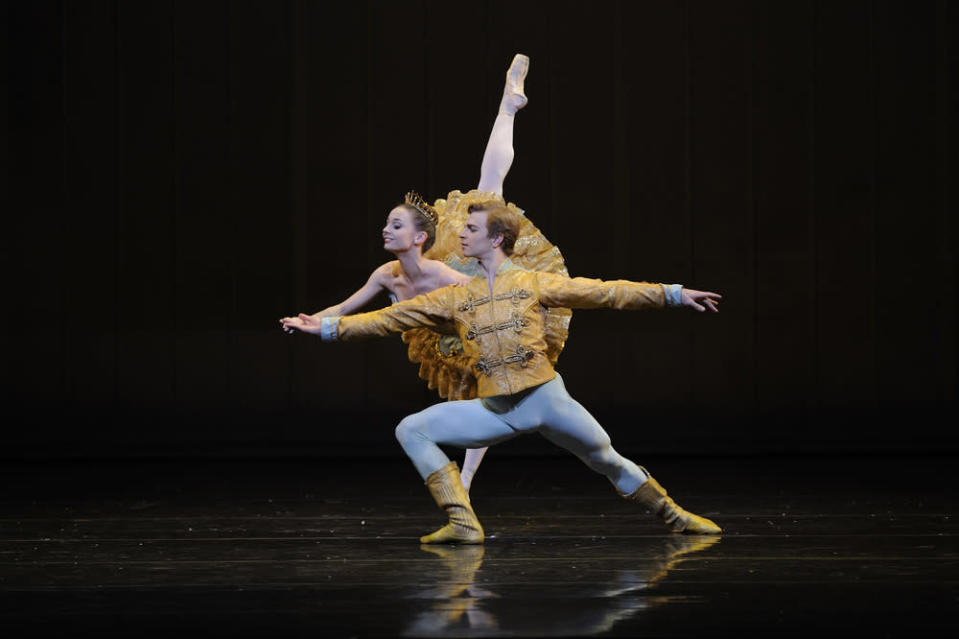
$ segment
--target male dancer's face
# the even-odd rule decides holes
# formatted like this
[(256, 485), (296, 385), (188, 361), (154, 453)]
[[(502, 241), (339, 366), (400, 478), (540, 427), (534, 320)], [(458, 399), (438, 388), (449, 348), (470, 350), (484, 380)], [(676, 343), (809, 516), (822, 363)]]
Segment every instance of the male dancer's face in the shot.
[(488, 258), (494, 254), (502, 239), (498, 234), (496, 238), (488, 238), (487, 218), (489, 214), (485, 211), (474, 211), (469, 214), (465, 225), (459, 236), (464, 257)]

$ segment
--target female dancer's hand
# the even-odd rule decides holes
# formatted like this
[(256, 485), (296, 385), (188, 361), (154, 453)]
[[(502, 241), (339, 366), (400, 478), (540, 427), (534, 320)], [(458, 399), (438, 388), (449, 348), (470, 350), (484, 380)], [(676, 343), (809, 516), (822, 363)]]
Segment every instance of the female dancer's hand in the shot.
[(321, 318), (300, 313), (297, 317), (287, 317), (279, 320), (285, 332), (292, 335), (296, 330), (309, 333), (318, 334), (321, 328)]

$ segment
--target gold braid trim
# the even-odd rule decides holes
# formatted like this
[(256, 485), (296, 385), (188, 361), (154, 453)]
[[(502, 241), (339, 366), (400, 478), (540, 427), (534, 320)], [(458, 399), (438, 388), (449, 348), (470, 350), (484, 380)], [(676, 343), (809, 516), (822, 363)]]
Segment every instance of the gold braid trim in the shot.
[[(442, 261), (455, 270), (470, 274), (478, 274), (477, 260), (464, 258), (461, 253), (458, 235), (466, 223), (469, 205), (493, 201), (506, 206), (520, 215), (522, 222), (511, 260), (521, 268), (569, 276), (561, 253), (525, 215), (524, 211), (495, 193), (472, 190), (465, 193), (455, 189), (444, 199), (436, 199), (434, 206), (438, 219), (434, 246), (424, 256), (428, 258)], [(471, 399), (477, 397), (476, 364), (461, 352), (444, 355), (439, 345), (440, 335), (428, 329), (414, 329), (403, 333), (403, 340), (408, 346), (408, 355), (411, 362), (419, 364), (419, 376), (443, 397), (450, 400)], [(569, 325), (572, 314), (570, 309), (548, 309), (545, 323), (547, 348), (546, 354), (551, 364), (555, 365), (569, 335)]]
[[(475, 259), (462, 257), (458, 236), (468, 218), (468, 210), (471, 205), (493, 201), (519, 213), (522, 221), (519, 235), (514, 246), (514, 251), (510, 258), (514, 264), (528, 270), (554, 273), (569, 277), (563, 256), (558, 248), (548, 241), (542, 233), (526, 216), (523, 210), (494, 192), (482, 192), (474, 189), (464, 194), (458, 190), (451, 191), (445, 199), (438, 199), (433, 203), (439, 218), (434, 246), (426, 253), (426, 257), (442, 261), (455, 270), (472, 274), (479, 271)], [(545, 324), (547, 348), (547, 356), (551, 364), (555, 365), (568, 337), (572, 313), (571, 309), (551, 308), (547, 313)]]

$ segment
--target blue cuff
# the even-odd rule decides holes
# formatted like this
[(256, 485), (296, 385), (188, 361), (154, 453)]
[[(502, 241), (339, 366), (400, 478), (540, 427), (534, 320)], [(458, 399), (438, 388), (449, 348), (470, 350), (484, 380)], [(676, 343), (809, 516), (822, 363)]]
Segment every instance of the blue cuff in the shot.
[(320, 336), (324, 342), (335, 341), (338, 339), (338, 324), (341, 316), (335, 316), (333, 317), (325, 317), (321, 319)]
[(667, 285), (663, 284), (667, 306), (678, 306), (682, 305), (682, 285), (676, 284)]

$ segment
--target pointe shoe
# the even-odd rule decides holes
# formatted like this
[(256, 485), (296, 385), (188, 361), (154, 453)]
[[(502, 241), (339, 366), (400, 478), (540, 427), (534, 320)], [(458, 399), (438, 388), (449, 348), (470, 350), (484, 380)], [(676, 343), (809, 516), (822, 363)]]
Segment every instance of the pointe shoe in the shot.
[(645, 506), (655, 515), (659, 516), (670, 527), (673, 532), (691, 534), (718, 534), (722, 532), (721, 528), (709, 519), (694, 514), (678, 506), (661, 485), (651, 477), (630, 495), (623, 495), (627, 499), (639, 502)]
[(519, 110), (526, 106), (528, 99), (524, 92), (524, 82), (529, 70), (529, 57), (522, 54), (516, 54), (506, 75), (506, 82), (499, 112), (513, 116)]
[(447, 465), (431, 473), (427, 479), (426, 484), (438, 506), (446, 512), (449, 518), (448, 524), (428, 535), (421, 537), (421, 544), (479, 544), (484, 542), (484, 531), (471, 506), (469, 498), (464, 488), (456, 462), (449, 462)]

